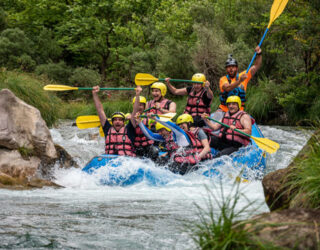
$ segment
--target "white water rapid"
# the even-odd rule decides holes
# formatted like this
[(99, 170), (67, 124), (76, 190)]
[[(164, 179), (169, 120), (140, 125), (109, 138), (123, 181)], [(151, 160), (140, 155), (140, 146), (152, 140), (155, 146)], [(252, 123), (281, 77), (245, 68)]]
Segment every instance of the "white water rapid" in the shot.
[[(187, 223), (191, 221), (198, 221), (196, 203), (206, 210), (208, 197), (206, 186), (221, 200), (221, 188), (219, 179), (210, 179), (200, 175), (192, 174), (173, 179), (165, 185), (151, 186), (144, 182), (135, 185), (124, 187), (101, 185), (95, 176), (90, 176), (78, 169), (56, 169), (55, 174), (56, 182), (66, 188), (59, 189), (48, 188), (25, 191), (0, 190), (0, 248), (11, 249), (23, 248), (28, 249), (32, 248), (93, 249), (194, 249), (195, 245), (187, 231)], [(55, 143), (62, 145), (75, 159), (82, 168), (94, 156), (103, 153), (104, 149), (103, 139), (99, 138), (97, 129), (92, 129), (79, 131), (76, 127), (72, 127), (70, 122), (62, 122), (58, 128), (50, 129)], [(286, 167), (307, 141), (310, 136), (308, 132), (295, 128), (260, 126), (264, 136), (278, 142), (281, 146), (277, 153), (268, 157), (266, 172)], [(265, 204), (261, 181), (240, 184), (241, 191), (247, 197), (240, 199), (236, 209), (240, 209), (250, 202), (255, 202), (243, 216), (248, 217), (254, 214), (269, 211)], [(229, 195), (233, 187), (233, 181), (223, 180), (222, 185), (224, 195)], [(139, 159), (125, 163), (127, 168), (145, 164)], [(218, 205), (214, 201), (212, 205), (214, 210), (219, 214)]]

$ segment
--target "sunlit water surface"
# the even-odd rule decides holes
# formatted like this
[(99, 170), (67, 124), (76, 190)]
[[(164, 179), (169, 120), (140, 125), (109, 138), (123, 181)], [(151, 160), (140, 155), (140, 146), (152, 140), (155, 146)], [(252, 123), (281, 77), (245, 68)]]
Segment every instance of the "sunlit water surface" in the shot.
[[(105, 248), (110, 249), (193, 249), (195, 245), (188, 230), (192, 221), (199, 221), (195, 204), (207, 211), (208, 203), (208, 194), (207, 187), (215, 196), (215, 200), (212, 204), (215, 214), (219, 213), (217, 202), (221, 202), (221, 191), (225, 196), (234, 194), (233, 179), (211, 179), (195, 174), (170, 179), (166, 185), (152, 186), (144, 182), (132, 186), (122, 187), (101, 186), (96, 176), (90, 176), (76, 168), (62, 169), (56, 168), (54, 176), (57, 183), (65, 187), (61, 189), (46, 188), (37, 190), (21, 191), (0, 190), (0, 248), (38, 248), (47, 247), (69, 249)], [(64, 122), (57, 128), (51, 129), (51, 133), (55, 142), (63, 146), (82, 167), (94, 156), (104, 152), (104, 140), (99, 138), (97, 129), (92, 129), (80, 131), (69, 122)], [(278, 142), (281, 146), (277, 153), (268, 157), (266, 172), (286, 167), (308, 140), (310, 133), (295, 128), (260, 126), (264, 136)], [(245, 197), (241, 198), (237, 205), (238, 211), (250, 202), (255, 202), (242, 216), (247, 217), (269, 210), (265, 204), (261, 181), (253, 181), (249, 183), (241, 183), (240, 188)], [(140, 160), (125, 163), (128, 168), (145, 164)], [(173, 175), (166, 170), (160, 169), (159, 175), (166, 171), (165, 177), (169, 179)], [(150, 168), (156, 168), (151, 164)]]

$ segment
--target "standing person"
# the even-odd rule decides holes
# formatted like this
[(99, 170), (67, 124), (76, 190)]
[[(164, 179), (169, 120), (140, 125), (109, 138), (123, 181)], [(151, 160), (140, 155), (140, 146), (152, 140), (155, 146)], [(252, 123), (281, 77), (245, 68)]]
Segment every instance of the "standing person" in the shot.
[(172, 101), (165, 98), (165, 96), (167, 92), (167, 88), (165, 84), (161, 82), (156, 82), (151, 85), (151, 91), (153, 99), (147, 102), (147, 109), (152, 108), (154, 108), (148, 111), (148, 114), (152, 113), (155, 114), (176, 113), (176, 103)]
[(225, 124), (230, 126), (230, 129), (217, 123), (213, 123), (213, 122), (207, 119), (208, 114), (203, 114), (203, 117), (208, 125), (211, 129), (216, 130), (220, 129), (218, 136), (212, 136), (210, 146), (220, 151), (215, 157), (218, 157), (224, 155), (228, 155), (236, 151), (243, 146), (247, 146), (250, 142), (250, 138), (239, 133), (234, 130), (237, 129), (247, 134), (251, 135), (252, 128), (252, 124), (254, 124), (254, 119), (250, 117), (250, 115), (240, 109), (241, 105), (241, 100), (239, 96), (229, 96), (226, 102), (228, 110), (224, 115), (221, 122)]
[(213, 92), (210, 88), (210, 82), (206, 80), (205, 75), (201, 73), (197, 73), (192, 76), (192, 81), (198, 81), (203, 83), (193, 83), (193, 86), (189, 86), (184, 88), (177, 89), (173, 86), (172, 86), (170, 82), (170, 78), (166, 78), (166, 82), (171, 93), (177, 95), (188, 95), (187, 103), (184, 112), (185, 114), (189, 114), (193, 117), (194, 123), (196, 127), (201, 127), (206, 126), (201, 117), (201, 114), (206, 113), (210, 114), (211, 110), (211, 104), (213, 96)]
[(227, 112), (228, 110), (226, 103), (227, 98), (230, 96), (239, 96), (241, 100), (242, 105), (239, 109), (244, 110), (244, 106), (246, 101), (246, 93), (247, 85), (250, 80), (256, 73), (262, 65), (262, 49), (258, 46), (254, 49), (257, 54), (255, 63), (249, 70), (246, 75), (246, 70), (238, 74), (238, 65), (237, 61), (233, 58), (231, 54), (229, 56), (225, 64), (226, 68), (227, 75), (220, 78), (220, 84), (219, 82), (220, 92), (220, 101), (221, 103), (218, 108), (224, 112)]
[[(125, 117), (124, 113), (120, 112), (116, 112), (112, 114), (111, 118), (112, 124), (110, 124), (107, 118), (101, 102), (98, 96), (98, 92), (100, 91), (100, 86), (94, 86), (92, 92), (94, 102), (105, 136), (105, 154), (111, 154), (125, 156), (136, 156), (134, 146), (135, 136), (136, 136), (135, 132), (136, 122), (134, 118), (138, 109), (139, 103), (138, 99), (134, 106), (132, 114), (128, 124), (125, 126)], [(140, 86), (137, 86), (136, 91), (136, 97), (138, 97), (142, 90)]]

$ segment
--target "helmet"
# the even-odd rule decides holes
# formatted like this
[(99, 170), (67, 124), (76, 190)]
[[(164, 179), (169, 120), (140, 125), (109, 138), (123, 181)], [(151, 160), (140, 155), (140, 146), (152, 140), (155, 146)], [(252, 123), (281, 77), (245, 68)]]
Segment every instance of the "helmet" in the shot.
[[(140, 96), (140, 103), (142, 103), (146, 104), (146, 102), (147, 102), (145, 97), (144, 96)], [(136, 99), (136, 97), (134, 97), (132, 101), (132, 104), (134, 104)]]
[(130, 115), (131, 117), (131, 113), (127, 113), (126, 112), (125, 117), (127, 120)]
[(176, 124), (179, 125), (183, 123), (192, 123), (194, 122), (193, 117), (189, 114), (183, 114), (179, 116), (176, 121)]
[(197, 73), (192, 76), (192, 81), (194, 81), (205, 82), (206, 80), (206, 78), (204, 74), (200, 73)]
[(239, 96), (229, 96), (226, 101), (226, 104), (234, 102), (239, 104), (238, 105), (239, 109), (241, 106), (241, 100)]
[(164, 83), (160, 82), (156, 82), (151, 85), (151, 89), (159, 89), (161, 91), (161, 95), (164, 97), (166, 95), (167, 89), (166, 85)]
[(121, 112), (116, 112), (112, 114), (111, 119), (112, 120), (115, 118), (121, 118), (125, 120), (125, 114)]
[(155, 126), (155, 127), (157, 131), (163, 128), (170, 132), (172, 130), (167, 127), (158, 122), (157, 122)]
[(238, 66), (238, 64), (236, 60), (232, 57), (232, 54), (230, 54), (229, 53), (228, 58), (225, 64), (226, 67), (231, 66)]

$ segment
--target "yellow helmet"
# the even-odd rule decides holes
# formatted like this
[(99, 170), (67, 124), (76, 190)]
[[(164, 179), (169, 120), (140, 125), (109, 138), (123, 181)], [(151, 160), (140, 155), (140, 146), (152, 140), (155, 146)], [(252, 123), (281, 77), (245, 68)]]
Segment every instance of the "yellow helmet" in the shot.
[(241, 100), (239, 96), (229, 96), (226, 101), (226, 104), (234, 102), (237, 103), (239, 108), (241, 108)]
[(126, 112), (125, 117), (127, 120), (130, 115), (131, 117), (131, 113), (127, 113)]
[(192, 76), (192, 81), (196, 81), (205, 82), (206, 80), (206, 78), (204, 74), (200, 73), (197, 73)]
[(179, 125), (183, 123), (192, 123), (194, 122), (193, 117), (189, 114), (183, 114), (179, 116), (176, 121), (176, 124)]
[(121, 112), (116, 112), (112, 114), (111, 119), (112, 120), (115, 118), (121, 118), (125, 120), (125, 114)]
[[(146, 104), (147, 102), (146, 98), (144, 96), (140, 96), (140, 103), (142, 103)], [(136, 97), (134, 97), (132, 101), (132, 104), (134, 104), (136, 99)]]
[(151, 89), (159, 89), (161, 91), (161, 95), (164, 97), (166, 95), (167, 89), (166, 85), (164, 83), (160, 82), (156, 82), (151, 85)]
[(170, 132), (172, 130), (167, 127), (158, 122), (157, 122), (155, 126), (156, 130), (158, 131), (163, 128)]

